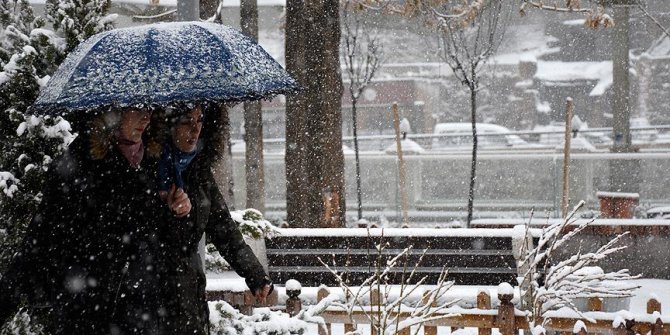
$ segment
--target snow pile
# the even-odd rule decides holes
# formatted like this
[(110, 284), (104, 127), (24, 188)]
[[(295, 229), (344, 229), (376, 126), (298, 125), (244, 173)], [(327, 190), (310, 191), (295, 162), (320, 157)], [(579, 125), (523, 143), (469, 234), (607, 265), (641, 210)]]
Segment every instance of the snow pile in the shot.
[[(426, 152), (419, 144), (412, 140), (408, 139), (401, 140), (401, 149), (403, 154), (420, 154)], [(388, 154), (396, 154), (397, 150), (397, 144), (395, 143), (386, 148), (384, 151)]]
[(223, 301), (209, 302), (210, 318), (210, 334), (229, 335), (248, 335), (263, 334), (286, 335), (301, 335), (307, 332), (307, 323), (296, 318), (291, 318), (288, 314), (276, 311), (272, 311), (268, 308), (260, 308), (254, 309), (254, 314), (248, 316), (242, 314), (227, 303)]
[(505, 282), (498, 285), (498, 294), (501, 295), (506, 295), (513, 296), (514, 294), (514, 288), (508, 283)]

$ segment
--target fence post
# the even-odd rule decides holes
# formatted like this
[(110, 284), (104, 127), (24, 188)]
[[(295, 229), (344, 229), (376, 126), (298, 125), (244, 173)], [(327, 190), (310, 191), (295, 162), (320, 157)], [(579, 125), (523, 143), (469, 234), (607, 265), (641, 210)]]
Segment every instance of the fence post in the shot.
[(661, 319), (661, 315), (660, 311), (656, 311), (652, 313), (653, 315), (654, 324), (652, 326), (651, 335), (659, 335), (663, 334), (663, 330), (664, 326), (662, 321)]
[(587, 307), (589, 311), (602, 311), (603, 309), (603, 300), (600, 298), (596, 297), (592, 297), (588, 299), (587, 303)]
[[(478, 309), (485, 310), (491, 310), (491, 299), (489, 291), (481, 288), (477, 295), (476, 303)], [(478, 328), (478, 335), (491, 335), (492, 331), (490, 328)]]
[(616, 317), (613, 324), (616, 324), (618, 321), (618, 325), (614, 330), (613, 334), (616, 335), (635, 335), (635, 333), (632, 329), (633, 325), (635, 324), (635, 320), (625, 320), (623, 319), (619, 316)]
[(286, 293), (289, 297), (286, 302), (286, 311), (290, 316), (294, 316), (298, 314), (298, 313), (302, 308), (302, 304), (299, 296), (301, 293), (301, 286), (299, 282), (295, 280), (288, 280), (285, 285), (286, 289)]
[(254, 305), (256, 300), (255, 296), (252, 294), (250, 290), (247, 290), (242, 293), (241, 301), (242, 299), (242, 304), (240, 310), (240, 312), (246, 315), (251, 315), (253, 310)]
[[(377, 306), (381, 306), (381, 295), (380, 297), (381, 292), (376, 288), (372, 288), (370, 291), (370, 304), (372, 309), (371, 311), (371, 315), (375, 315)], [(374, 322), (370, 325), (371, 331), (371, 335), (378, 335), (377, 328), (380, 324), (380, 317), (377, 313), (376, 318), (373, 317)]]
[[(329, 291), (325, 286), (324, 288), (323, 286), (318, 289), (317, 294), (317, 304), (327, 297), (329, 295)], [(330, 323), (326, 323), (323, 327), (319, 327), (318, 332), (319, 335), (329, 335), (331, 332), (331, 325)]]
[(573, 330), (573, 333), (577, 335), (587, 335), (587, 330), (586, 326), (583, 321), (579, 320), (575, 323)]
[(647, 303), (647, 314), (654, 314), (652, 313), (657, 312), (661, 313), (662, 312), (661, 307), (662, 309), (661, 303), (655, 298), (650, 298)]
[(498, 286), (498, 298), (500, 301), (500, 305), (498, 306), (497, 325), (501, 334), (504, 335), (516, 335), (515, 316), (515, 308), (511, 301), (513, 298), (513, 288), (507, 283), (503, 283)]
[[(437, 327), (435, 326), (424, 326), (424, 335), (437, 335)], [(424, 292), (423, 299), (424, 306), (426, 304), (427, 304), (430, 297), (430, 293), (428, 292)], [(436, 306), (436, 301), (433, 301), (431, 308)]]

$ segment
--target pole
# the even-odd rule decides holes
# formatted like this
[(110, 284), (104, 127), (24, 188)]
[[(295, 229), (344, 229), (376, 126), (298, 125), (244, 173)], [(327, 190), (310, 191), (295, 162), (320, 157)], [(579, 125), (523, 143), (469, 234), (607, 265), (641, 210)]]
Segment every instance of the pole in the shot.
[(177, 21), (197, 21), (200, 19), (199, 10), (199, 0), (177, 0)]
[[(200, 19), (199, 14), (199, 0), (177, 0), (177, 21), (197, 21)], [(198, 244), (198, 252), (200, 256), (203, 269), (205, 268), (206, 260), (206, 237), (204, 232)]]
[(573, 101), (571, 97), (568, 96), (566, 106), (565, 126), (564, 141), (564, 154), (563, 163), (562, 190), (561, 213), (561, 218), (566, 218), (568, 212), (569, 202), (569, 188), (570, 166), (571, 129), (572, 127), (573, 105)]
[(406, 175), (404, 162), (402, 152), (400, 129), (400, 123), (397, 103), (394, 103), (392, 107), (393, 113), (393, 118), (396, 137), (396, 142), (398, 159), (399, 163), (399, 183), (400, 187), (401, 203), (403, 215), (403, 227), (408, 226), (408, 202), (406, 188)]
[[(613, 118), (613, 146), (611, 151), (615, 153), (636, 153), (639, 149), (632, 145), (630, 126), (631, 107), (630, 102), (630, 70), (629, 65), (630, 39), (629, 35), (630, 29), (630, 7), (634, 6), (632, 0), (613, 0), (612, 4), (615, 23), (612, 40), (613, 50), (612, 58), (613, 62), (612, 108)], [(632, 192), (636, 193), (640, 191), (641, 178), (639, 161), (622, 161), (612, 160), (609, 164), (609, 174), (610, 190), (616, 192)]]

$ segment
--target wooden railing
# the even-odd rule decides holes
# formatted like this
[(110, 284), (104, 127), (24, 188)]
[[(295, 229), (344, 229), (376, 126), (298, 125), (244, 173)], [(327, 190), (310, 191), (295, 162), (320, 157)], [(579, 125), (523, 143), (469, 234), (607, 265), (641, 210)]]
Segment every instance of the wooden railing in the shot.
[[(670, 316), (661, 316), (661, 303), (655, 299), (650, 299), (647, 304), (647, 314), (639, 314), (602, 312), (602, 301), (596, 298), (591, 298), (588, 304), (590, 311), (581, 313), (587, 318), (592, 319), (596, 322), (590, 322), (576, 315), (568, 316), (561, 315), (535, 319), (535, 325), (543, 325), (546, 331), (559, 332), (563, 334), (603, 334), (626, 335), (642, 334), (661, 335), (670, 335)], [(478, 335), (491, 335), (492, 329), (497, 328), (502, 335), (516, 335), (521, 330), (529, 330), (529, 321), (526, 313), (515, 308), (512, 302), (513, 295), (499, 294), (498, 298), (500, 302), (496, 309), (492, 309), (491, 298), (486, 292), (480, 292), (477, 297), (477, 308), (468, 309), (453, 307), (438, 312), (433, 316), (446, 315), (442, 319), (426, 322), (422, 326), (424, 335), (436, 335), (439, 327), (449, 327), (453, 330), (461, 328), (478, 328)], [(372, 290), (371, 300), (371, 306), (358, 306), (351, 312), (332, 306), (319, 315), (327, 322), (326, 329), (330, 335), (332, 324), (343, 324), (345, 332), (354, 330), (354, 324), (371, 324), (368, 315), (376, 313), (378, 303), (382, 301), (379, 293)], [(292, 316), (297, 314), (303, 307), (297, 290), (286, 300), (286, 312)], [(327, 288), (320, 288), (317, 294), (317, 301), (324, 299), (330, 294)], [(397, 314), (400, 320), (407, 318), (410, 312), (401, 312)], [(410, 335), (410, 329), (404, 329), (396, 334), (400, 335)], [(319, 329), (319, 335), (326, 335), (325, 330)], [(373, 328), (371, 335), (377, 335)]]

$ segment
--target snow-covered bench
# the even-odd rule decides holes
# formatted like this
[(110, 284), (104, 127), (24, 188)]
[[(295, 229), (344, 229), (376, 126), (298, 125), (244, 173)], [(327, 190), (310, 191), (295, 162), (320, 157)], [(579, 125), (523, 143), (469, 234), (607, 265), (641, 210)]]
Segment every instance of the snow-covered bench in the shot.
[[(382, 241), (387, 244), (382, 252), (385, 257), (382, 266), (386, 267), (385, 260), (397, 255), (405, 248), (412, 247), (406, 262), (404, 256), (392, 270), (390, 281), (397, 284), (401, 281), (403, 272), (409, 273), (417, 263), (415, 281), (424, 276), (428, 277), (427, 283), (435, 282), (444, 266), (448, 272), (448, 280), (454, 280), (457, 284), (496, 285), (503, 282), (516, 283), (517, 271), (517, 258), (513, 248), (515, 236), (519, 236), (519, 232), (512, 229), (429, 229), (425, 228), (393, 229), (370, 229), (345, 228), (343, 229), (281, 229), (275, 237), (266, 240), (266, 244), (270, 275), (274, 282), (282, 283), (289, 279), (296, 279), (306, 286), (336, 285), (335, 275), (318, 260), (325, 262), (333, 270), (346, 273), (350, 284), (356, 285), (373, 273), (378, 257), (377, 246)], [(419, 263), (422, 253), (424, 259)]]

